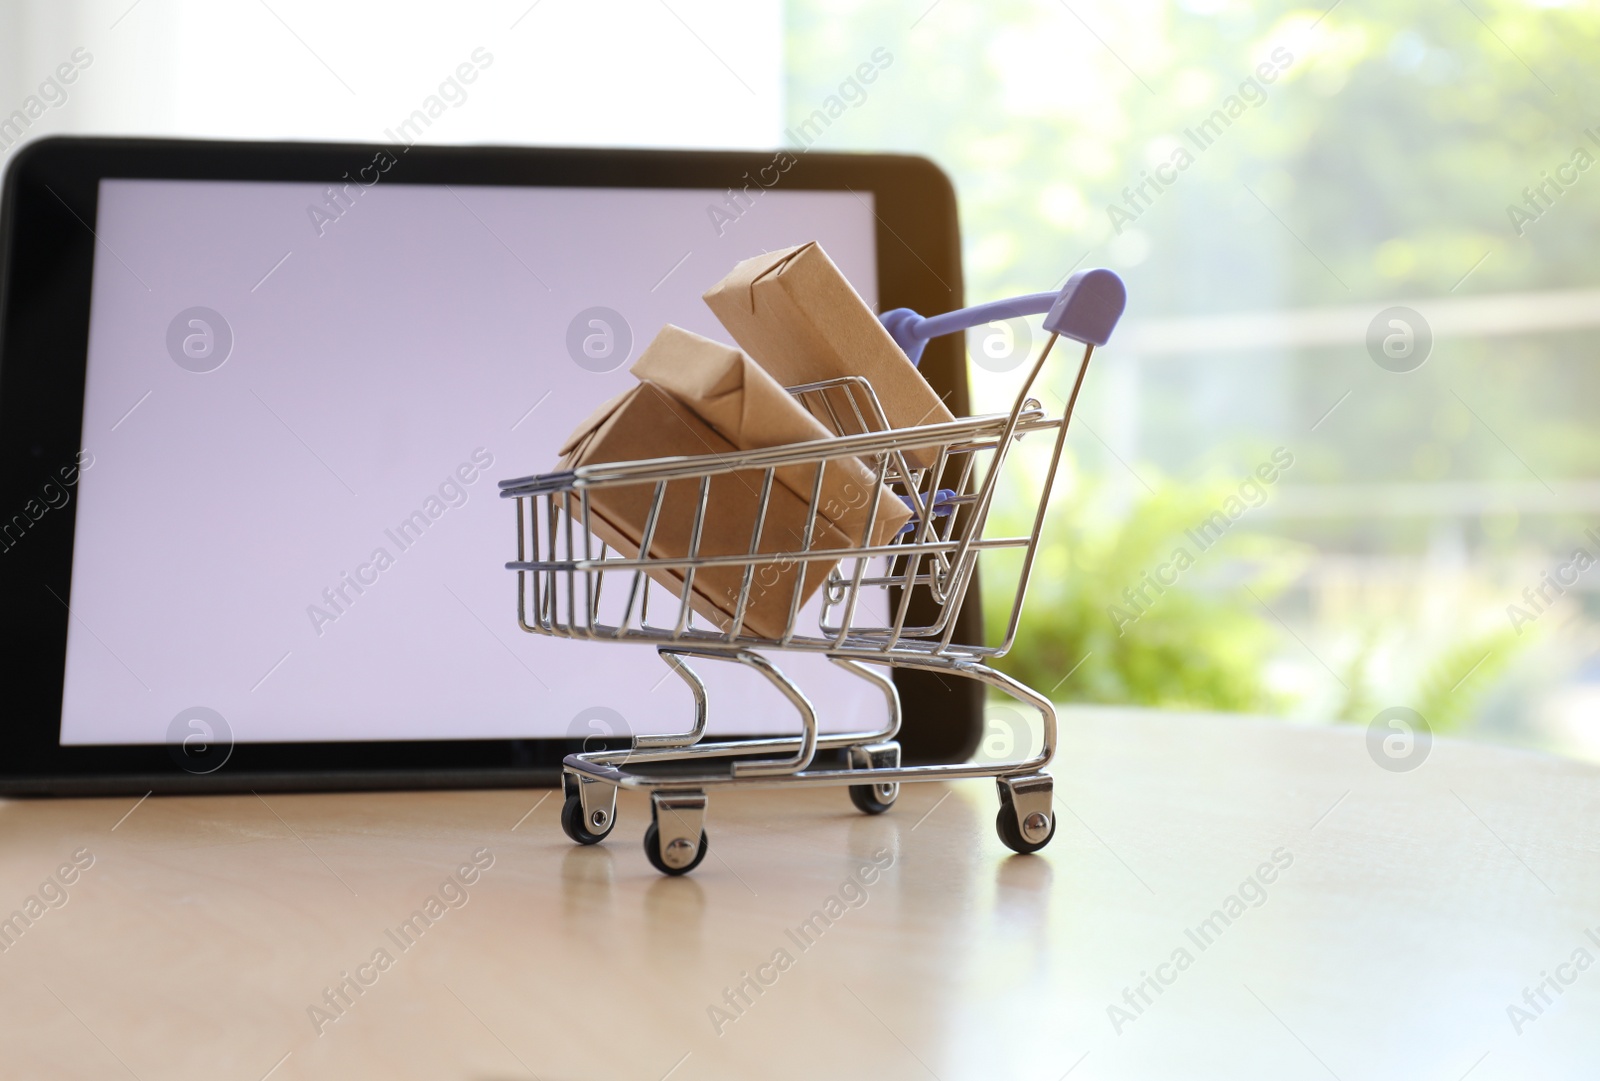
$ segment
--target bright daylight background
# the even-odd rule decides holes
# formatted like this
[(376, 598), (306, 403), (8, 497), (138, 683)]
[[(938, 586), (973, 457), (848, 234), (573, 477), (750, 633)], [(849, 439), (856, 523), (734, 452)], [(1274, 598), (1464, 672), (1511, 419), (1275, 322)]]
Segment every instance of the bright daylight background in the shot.
[[(1502, 0), (1315, 6), (1223, 0), (985, 0), (580, 3), (367, 6), (300, 0), (58, 2), (0, 5), (0, 114), (9, 113), (79, 46), (93, 57), (66, 97), (27, 131), (375, 140), (479, 45), (496, 58), (468, 99), (428, 130), (427, 141), (722, 147), (780, 146), (880, 47), (894, 60), (828, 127), (813, 149), (909, 151), (931, 156), (953, 176), (960, 196), (970, 300), (1050, 288), (1074, 265), (1107, 265), (1126, 276), (1132, 300), (1123, 328), (1090, 377), (1013, 671), (1068, 701), (1129, 702), (1365, 724), (1387, 706), (1416, 708), (1435, 730), (1600, 759), (1599, 573), (1575, 552), (1600, 557), (1600, 427), (1593, 422), (1600, 281), (1590, 249), (1600, 217), (1600, 117), (1583, 95), (1600, 37), (1600, 6)], [(1293, 461), (1177, 583), (1136, 614), (1125, 596), (1276, 452)], [(1369, 322), (1395, 304), (1421, 312), (1435, 339), (1425, 364), (1401, 374), (1379, 367), (1364, 344)], [(1014, 376), (973, 368), (980, 403), (997, 406)], [(1134, 207), (1123, 192), (1149, 173), (1174, 179)], [(1236, 115), (1196, 142), (1185, 134), (1231, 104)], [(1010, 328), (993, 328), (968, 346), (1003, 351)], [(1530, 213), (1523, 189), (1559, 180)], [(1264, 61), (1276, 81), (1240, 87)], [(1169, 172), (1181, 146), (1194, 161)]]

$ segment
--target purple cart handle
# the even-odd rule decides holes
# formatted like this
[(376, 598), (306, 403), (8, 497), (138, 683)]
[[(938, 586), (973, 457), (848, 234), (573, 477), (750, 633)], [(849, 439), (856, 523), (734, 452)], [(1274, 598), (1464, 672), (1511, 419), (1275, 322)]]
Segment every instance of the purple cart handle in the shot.
[(1075, 272), (1060, 291), (1033, 294), (992, 302), (925, 318), (908, 308), (893, 309), (879, 317), (882, 324), (915, 365), (919, 363), (928, 339), (961, 331), (990, 322), (1029, 315), (1045, 314), (1044, 330), (1090, 345), (1105, 345), (1125, 308), (1126, 290), (1119, 276), (1107, 269), (1099, 268)]

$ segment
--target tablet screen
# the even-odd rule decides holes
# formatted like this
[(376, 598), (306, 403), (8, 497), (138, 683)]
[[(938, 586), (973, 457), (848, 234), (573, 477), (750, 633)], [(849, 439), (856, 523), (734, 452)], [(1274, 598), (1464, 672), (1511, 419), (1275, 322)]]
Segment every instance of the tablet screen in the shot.
[[(870, 193), (767, 190), (754, 196), (702, 190), (283, 183), (106, 179), (100, 182), (62, 720), (61, 744), (164, 743), (175, 717), (200, 707), (224, 716), (237, 742), (562, 737), (602, 730), (642, 733), (683, 729), (693, 717), (689, 694), (648, 647), (551, 639), (522, 633), (515, 620), (515, 515), (495, 481), (552, 469), (564, 437), (600, 403), (633, 385), (626, 368), (664, 322), (729, 341), (699, 296), (739, 260), (774, 248), (817, 239), (872, 305), (878, 280)], [(790, 707), (749, 673), (706, 663), (714, 731), (749, 734), (794, 731)], [(828, 729), (876, 724), (882, 695), (815, 656), (778, 658), (808, 691)]]

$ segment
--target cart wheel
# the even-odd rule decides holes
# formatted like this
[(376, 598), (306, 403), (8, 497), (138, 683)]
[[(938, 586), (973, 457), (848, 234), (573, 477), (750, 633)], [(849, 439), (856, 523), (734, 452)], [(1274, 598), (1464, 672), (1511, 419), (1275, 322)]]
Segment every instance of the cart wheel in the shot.
[(667, 864), (660, 853), (659, 832), (657, 824), (653, 821), (647, 828), (644, 838), (644, 849), (649, 862), (661, 873), (671, 876), (677, 876), (689, 873), (702, 862), (708, 850), (708, 838), (705, 831), (701, 830), (698, 850), (691, 861), (681, 867), (672, 867)]
[(865, 784), (849, 786), (849, 794), (851, 801), (858, 810), (865, 814), (872, 815), (882, 814), (893, 806), (898, 796), (898, 785), (887, 785)]
[(563, 830), (574, 843), (581, 845), (592, 845), (601, 842), (609, 835), (615, 824), (615, 817), (607, 822), (603, 831), (596, 833), (592, 832), (587, 828), (580, 796), (575, 792), (565, 799), (560, 818)]
[(1031, 854), (1044, 848), (1053, 837), (1056, 827), (1056, 821), (1053, 813), (1049, 817), (1049, 832), (1040, 840), (1032, 843), (1023, 837), (1016, 816), (1016, 811), (1010, 801), (1003, 800), (996, 819), (997, 832), (1001, 841), (1009, 848), (1020, 854)]

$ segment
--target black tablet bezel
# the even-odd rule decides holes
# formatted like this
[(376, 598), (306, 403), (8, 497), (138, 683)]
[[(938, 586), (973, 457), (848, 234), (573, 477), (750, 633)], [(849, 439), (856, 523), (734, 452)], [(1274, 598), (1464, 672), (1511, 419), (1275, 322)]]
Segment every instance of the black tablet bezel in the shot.
[[(98, 188), (101, 178), (200, 179), (330, 183), (370, 162), (383, 146), (59, 137), (31, 142), (12, 156), (0, 201), (0, 527), (38, 499), (46, 482), (70, 476), (80, 445)], [(60, 746), (59, 735), (76, 499), (29, 521), (0, 556), (0, 593), (8, 609), (0, 629), (7, 684), (0, 794), (25, 794), (517, 786), (553, 783), (562, 757), (578, 747), (567, 739), (240, 743), (220, 769), (206, 774), (189, 773), (162, 745)], [(849, 189), (875, 195), (881, 305), (933, 312), (961, 306), (962, 288), (956, 203), (952, 185), (937, 165), (914, 156), (795, 153), (780, 174), (773, 153), (411, 146), (384, 183), (742, 189), (778, 175), (785, 189)], [(958, 760), (971, 754), (981, 734), (982, 685), (913, 671), (895, 673), (908, 722), (900, 738), (908, 761)], [(968, 411), (964, 360), (958, 340), (933, 341), (920, 367), (958, 416)], [(982, 626), (974, 588), (960, 617), (959, 634), (976, 635)], [(507, 579), (508, 613), (515, 586)]]

